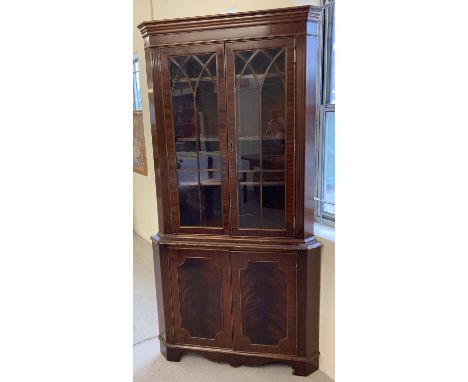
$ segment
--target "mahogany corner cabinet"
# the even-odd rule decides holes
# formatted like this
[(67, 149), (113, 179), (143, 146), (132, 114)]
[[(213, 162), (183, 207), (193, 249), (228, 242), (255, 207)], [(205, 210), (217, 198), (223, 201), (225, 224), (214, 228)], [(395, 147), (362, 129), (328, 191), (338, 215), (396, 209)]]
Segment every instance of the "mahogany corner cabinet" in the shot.
[(144, 22), (138, 26), (144, 39), (158, 209), (159, 233), (152, 237), (161, 351), (168, 361), (179, 361), (183, 352), (197, 352), (213, 360), (236, 366), (284, 362), (292, 366), (294, 375), (307, 376), (319, 368), (319, 326), (320, 244), (314, 237), (315, 137), (320, 91), (320, 64), (324, 7), (303, 6), (288, 8)]

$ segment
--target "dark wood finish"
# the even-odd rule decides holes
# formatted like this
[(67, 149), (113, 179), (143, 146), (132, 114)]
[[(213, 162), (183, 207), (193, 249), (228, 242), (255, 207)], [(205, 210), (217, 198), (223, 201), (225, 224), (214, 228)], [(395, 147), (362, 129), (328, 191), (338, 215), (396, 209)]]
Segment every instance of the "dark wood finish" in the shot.
[(293, 369), (293, 374), (299, 376), (307, 376), (318, 369), (318, 360), (319, 356), (318, 352), (312, 357), (306, 357), (292, 356), (281, 354), (272, 354), (253, 352), (237, 351), (230, 349), (218, 349), (207, 347), (188, 345), (170, 344), (165, 342), (163, 338), (159, 336), (161, 347), (161, 351), (168, 361), (179, 362), (183, 353), (191, 352), (200, 354), (209, 359), (215, 362), (227, 363), (234, 367), (238, 367), (243, 365), (250, 366), (260, 366), (272, 363), (288, 363)]
[[(261, 365), (272, 362), (283, 362), (292, 366), (294, 375), (308, 375), (319, 368), (319, 343), (320, 247), (313, 234), (315, 166), (315, 128), (317, 112), (317, 96), (320, 91), (320, 75), (321, 35), (323, 7), (305, 6), (281, 9), (147, 22), (139, 26), (145, 41), (146, 59), (157, 195), (159, 233), (152, 237), (153, 244), (161, 351), (168, 361), (178, 362), (184, 352), (197, 352), (212, 360), (227, 363), (235, 367), (242, 365)], [(235, 77), (234, 50), (255, 48), (286, 47), (286, 112), (284, 177), (285, 181), (285, 229), (240, 228), (237, 207), (237, 187), (235, 105), (234, 82)], [(176, 155), (172, 117), (171, 81), (168, 56), (215, 52), (217, 61), (219, 146), (223, 220), (221, 227), (181, 226), (176, 171)], [(258, 166), (257, 159), (246, 155), (252, 166)]]
[[(226, 54), (227, 111), (229, 138), (233, 148), (229, 153), (229, 163), (231, 203), (231, 231), (233, 236), (270, 236), (274, 237), (289, 236), (293, 236), (294, 232), (294, 220), (293, 211), (294, 189), (293, 181), (294, 173), (294, 63), (294, 39), (288, 38), (283, 39), (263, 40), (248, 42), (226, 43)], [(287, 124), (285, 134), (285, 191), (286, 195), (285, 206), (285, 229), (261, 229), (239, 228), (239, 217), (237, 205), (238, 201), (237, 182), (238, 177), (237, 168), (237, 144), (236, 121), (235, 82), (234, 52), (240, 50), (247, 50), (265, 48), (277, 48), (275, 47), (286, 48), (286, 118)]]
[(296, 253), (237, 252), (233, 251), (231, 255), (233, 306), (234, 332), (234, 350), (267, 353), (295, 354), (296, 350)]
[(166, 251), (166, 247), (163, 245), (159, 245), (155, 242), (153, 242), (153, 257), (155, 280), (156, 286), (157, 308), (159, 327), (160, 334), (166, 341), (172, 341), (172, 327), (171, 312), (169, 274), (169, 263)]
[[(305, 143), (298, 145), (296, 153), (296, 175), (297, 183), (296, 216), (298, 223), (296, 230), (296, 237), (307, 237), (313, 235), (314, 214), (315, 204), (314, 200), (315, 192), (315, 133), (318, 113), (317, 92), (321, 90), (317, 85), (317, 77), (319, 74), (320, 50), (318, 44), (320, 38), (314, 35), (296, 36), (296, 60), (305, 64), (297, 66), (296, 81), (297, 86), (296, 95), (298, 102), (296, 108), (296, 115), (297, 119), (296, 130), (296, 141)], [(302, 126), (309, 126), (304, 130)]]
[(174, 249), (170, 247), (169, 252), (170, 271), (174, 324), (175, 342), (190, 344), (223, 347), (228, 347), (232, 346), (231, 327), (230, 273), (229, 264), (229, 252), (217, 250)]
[(172, 231), (172, 227), (170, 214), (169, 185), (167, 181), (167, 162), (166, 139), (166, 134), (164, 126), (162, 94), (160, 91), (161, 87), (160, 59), (159, 48), (145, 49), (145, 58), (147, 65), (147, 77), (150, 117), (153, 151), (156, 186), (158, 221), (159, 229), (161, 233), (168, 233)]
[(145, 48), (154, 46), (179, 45), (203, 43), (220, 42), (295, 36), (295, 35), (318, 34), (318, 23), (322, 17), (322, 7), (302, 6), (257, 11), (243, 12), (232, 14), (223, 14), (206, 16), (144, 22), (138, 25), (145, 42)]
[(301, 23), (302, 27), (306, 27), (305, 21), (314, 21), (321, 17), (321, 7), (303, 6), (297, 7), (288, 7), (275, 9), (241, 12), (237, 13), (190, 17), (157, 21), (144, 22), (138, 25), (143, 37), (156, 36), (163, 34), (189, 32), (204, 30), (215, 30), (227, 28), (238, 28), (264, 25), (269, 26), (280, 24), (297, 23)]

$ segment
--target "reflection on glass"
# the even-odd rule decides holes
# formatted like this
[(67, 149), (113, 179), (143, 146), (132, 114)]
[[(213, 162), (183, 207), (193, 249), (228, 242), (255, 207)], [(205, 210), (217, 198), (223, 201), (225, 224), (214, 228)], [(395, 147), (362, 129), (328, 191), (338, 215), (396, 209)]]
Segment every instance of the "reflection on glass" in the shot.
[(324, 199), (323, 211), (334, 214), (335, 212), (335, 112), (325, 112), (325, 153), (324, 176), (324, 191), (323, 189)]
[(261, 204), (260, 195), (261, 191), (260, 188), (261, 172), (238, 172), (238, 190), (239, 212), (239, 226), (244, 227), (261, 228)]
[(216, 186), (204, 185), (201, 188), (201, 226), (220, 226), (222, 223), (221, 216), (222, 218), (221, 203), (221, 189), (220, 185)]
[(244, 170), (249, 170), (260, 169), (260, 141), (257, 139), (250, 140), (246, 140), (238, 139), (238, 151), (237, 166), (239, 171)]
[(200, 184), (205, 185), (220, 185), (220, 171), (214, 170), (212, 171), (200, 171)]
[(199, 225), (199, 205), (198, 178), (198, 173), (191, 171), (177, 171), (178, 180), (179, 194), (180, 218), (180, 223), (182, 226)]
[(170, 57), (170, 67), (172, 91), (172, 108), (176, 153), (180, 219), (181, 226), (222, 226), (222, 219), (220, 173), (220, 162), (217, 93), (216, 53), (209, 53)]
[(262, 197), (263, 223), (263, 227), (268, 228), (283, 228), (285, 225), (284, 205), (285, 201), (284, 172), (278, 172), (263, 172)]
[[(235, 52), (236, 80), (236, 114), (238, 189), (239, 228), (285, 228), (285, 187), (284, 180), (285, 158), (286, 103), (285, 82), (285, 48), (270, 48)], [(273, 170), (278, 172), (274, 175), (266, 173)]]
[(190, 141), (181, 141), (176, 143), (176, 151), (177, 169), (196, 170), (198, 169), (197, 161), (197, 157), (196, 142)]

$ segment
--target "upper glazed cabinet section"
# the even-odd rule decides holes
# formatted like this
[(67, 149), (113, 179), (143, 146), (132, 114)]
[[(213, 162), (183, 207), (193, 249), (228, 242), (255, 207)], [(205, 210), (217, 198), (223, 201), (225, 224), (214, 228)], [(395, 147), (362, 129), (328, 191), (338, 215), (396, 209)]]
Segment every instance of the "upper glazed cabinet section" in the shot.
[(308, 237), (313, 234), (314, 199), (313, 190), (315, 165), (313, 154), (315, 127), (317, 57), (316, 52), (323, 8), (306, 6), (263, 11), (146, 22), (139, 26), (145, 41), (150, 107), (158, 193), (158, 216), (162, 233), (213, 234), (240, 236)]

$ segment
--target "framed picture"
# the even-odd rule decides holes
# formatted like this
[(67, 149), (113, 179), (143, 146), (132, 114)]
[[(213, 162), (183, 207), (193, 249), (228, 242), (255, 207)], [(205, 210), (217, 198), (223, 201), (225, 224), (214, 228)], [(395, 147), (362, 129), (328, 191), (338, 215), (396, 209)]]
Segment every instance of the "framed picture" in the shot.
[(146, 176), (148, 175), (147, 162), (145, 146), (144, 130), (143, 125), (143, 116), (142, 111), (133, 111), (133, 171)]

